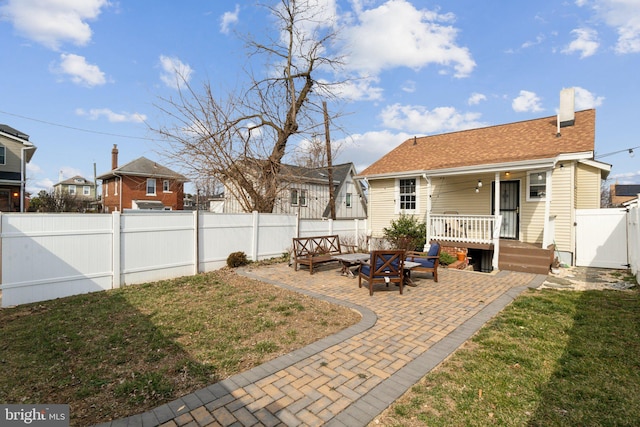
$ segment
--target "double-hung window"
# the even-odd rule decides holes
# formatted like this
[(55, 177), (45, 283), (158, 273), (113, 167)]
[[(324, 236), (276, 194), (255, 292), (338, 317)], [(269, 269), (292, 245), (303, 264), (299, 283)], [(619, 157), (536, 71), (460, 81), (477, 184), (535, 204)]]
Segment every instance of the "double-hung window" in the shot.
[(68, 194), (72, 196), (75, 196), (76, 194), (76, 186), (74, 185), (69, 185), (68, 188)]
[(150, 178), (148, 179), (147, 180), (147, 186), (146, 184), (147, 191), (147, 195), (156, 195), (156, 180), (151, 178)]
[(91, 192), (90, 190), (90, 186), (83, 186), (83, 196), (90, 196)]
[(399, 189), (398, 202), (398, 207), (401, 212), (412, 211), (417, 211), (417, 195), (416, 178), (410, 178), (408, 179), (399, 179), (398, 185)]
[(2, 165), (6, 164), (6, 147), (2, 146), (0, 146), (0, 164)]
[(352, 194), (350, 193), (346, 193), (346, 197), (345, 201), (347, 209), (352, 207)]
[(163, 180), (163, 192), (170, 192), (170, 181), (168, 180)]

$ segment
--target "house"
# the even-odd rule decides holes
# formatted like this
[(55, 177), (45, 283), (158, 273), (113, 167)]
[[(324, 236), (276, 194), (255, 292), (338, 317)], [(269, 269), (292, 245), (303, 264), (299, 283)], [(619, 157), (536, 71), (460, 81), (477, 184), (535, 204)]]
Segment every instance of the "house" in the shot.
[(27, 197), (25, 190), (26, 176), (26, 164), (29, 163), (36, 150), (36, 146), (30, 141), (28, 135), (7, 125), (0, 124), (0, 212), (25, 212), (27, 209), (26, 203)]
[(96, 195), (96, 184), (93, 182), (88, 180), (81, 176), (75, 176), (65, 180), (61, 180), (53, 186), (55, 194), (65, 194), (74, 198), (80, 210), (85, 211), (89, 209), (93, 206), (95, 207)]
[[(331, 218), (331, 214), (329, 178), (327, 167), (312, 168), (283, 164), (280, 173), (280, 191), (277, 197), (272, 213), (298, 214), (300, 218), (312, 219)], [(354, 179), (356, 172), (353, 163), (333, 165), (332, 174), (333, 187), (332, 191), (335, 202), (335, 219), (358, 219), (367, 217), (367, 201), (361, 184)], [(226, 185), (224, 191), (225, 196), (223, 209), (225, 213), (237, 213), (244, 212), (242, 205)]]
[(611, 206), (616, 207), (622, 206), (625, 203), (632, 200), (637, 198), (640, 193), (640, 185), (634, 184), (627, 185), (617, 184), (611, 184), (610, 187), (610, 198)]
[(122, 166), (118, 166), (118, 146), (114, 144), (112, 151), (112, 170), (97, 177), (102, 183), (103, 212), (123, 211), (127, 209), (138, 210), (183, 210), (184, 184), (189, 179), (143, 156)]
[[(369, 187), (369, 225), (372, 238), (383, 238), (383, 229), (402, 214), (415, 215), (427, 224), (427, 242), (438, 241), (444, 246), (466, 248), (477, 270), (490, 271), (498, 268), (547, 274), (551, 260), (558, 256), (560, 262), (573, 264), (576, 250), (575, 209), (599, 208), (601, 181), (607, 177), (611, 166), (594, 160), (596, 111), (592, 109), (574, 112), (574, 89), (564, 89), (561, 93), (560, 115), (494, 126), (430, 136), (410, 138), (364, 170), (357, 178), (365, 180)], [(538, 260), (528, 265), (525, 259), (534, 253)]]

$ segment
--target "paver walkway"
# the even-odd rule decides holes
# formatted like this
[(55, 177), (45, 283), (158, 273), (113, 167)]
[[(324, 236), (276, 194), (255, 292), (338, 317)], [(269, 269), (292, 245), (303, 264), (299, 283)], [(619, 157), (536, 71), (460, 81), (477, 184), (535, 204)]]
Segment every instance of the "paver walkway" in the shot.
[(358, 280), (340, 276), (335, 265), (325, 265), (312, 275), (306, 270), (296, 271), (283, 264), (248, 269), (241, 273), (250, 277), (351, 307), (364, 316), (360, 323), (308, 346), (142, 414), (104, 424), (103, 426), (316, 426), (365, 426), (463, 343), (527, 287), (539, 287), (547, 276), (502, 271), (494, 275), (445, 269), (439, 272), (439, 282), (435, 284), (429, 275), (416, 275), (418, 287), (405, 287), (402, 296), (393, 285), (388, 291), (384, 286), (371, 297), (366, 287), (358, 288)]

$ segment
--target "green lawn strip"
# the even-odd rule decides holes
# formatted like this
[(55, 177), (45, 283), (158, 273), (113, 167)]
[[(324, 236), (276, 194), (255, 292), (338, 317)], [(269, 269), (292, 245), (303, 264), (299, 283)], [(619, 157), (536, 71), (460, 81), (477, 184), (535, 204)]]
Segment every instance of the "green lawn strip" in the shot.
[(0, 310), (0, 367), (0, 403), (70, 403), (72, 425), (87, 425), (139, 413), (305, 345), (359, 321), (359, 315), (350, 310), (269, 285), (237, 277), (227, 270), (172, 280), (133, 286)]
[(608, 291), (566, 292), (550, 291), (531, 291), (518, 298), (449, 359), (425, 378), (386, 412), (376, 425), (419, 426), (473, 426), (500, 425), (517, 426), (634, 425), (640, 417), (640, 312), (640, 293)]

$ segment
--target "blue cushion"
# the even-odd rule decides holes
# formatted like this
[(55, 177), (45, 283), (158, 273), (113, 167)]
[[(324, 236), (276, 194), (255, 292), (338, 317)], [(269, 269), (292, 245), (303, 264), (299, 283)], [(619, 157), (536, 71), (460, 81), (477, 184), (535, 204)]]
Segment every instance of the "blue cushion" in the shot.
[[(360, 268), (360, 272), (365, 276), (369, 276), (371, 266), (368, 264), (362, 264)], [(385, 260), (380, 257), (379, 256), (376, 260), (376, 270), (383, 265), (388, 258), (388, 256)], [(391, 264), (393, 266), (397, 269), (399, 264), (400, 259), (396, 258)], [(380, 275), (376, 276), (373, 277), (377, 278), (381, 278), (386, 276)], [(387, 268), (387, 269), (384, 270), (388, 272), (392, 270)]]
[(439, 244), (435, 243), (433, 244), (431, 244), (427, 255), (430, 256), (435, 256), (438, 254), (439, 248)]
[(435, 261), (434, 259), (420, 258), (416, 258), (411, 261), (413, 261), (419, 263), (421, 267), (429, 268), (433, 268), (434, 266)]

